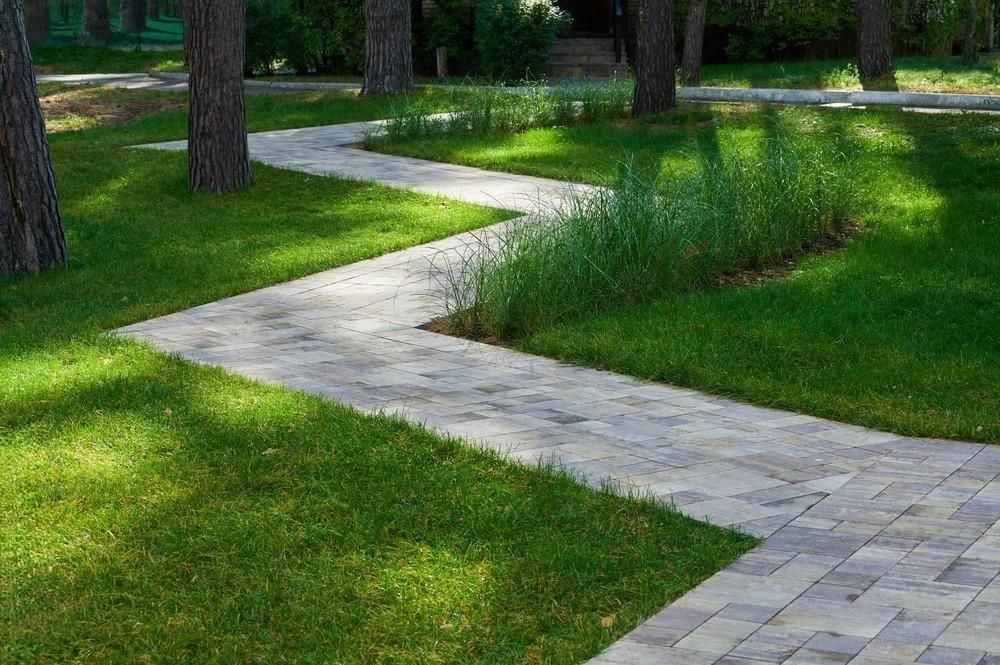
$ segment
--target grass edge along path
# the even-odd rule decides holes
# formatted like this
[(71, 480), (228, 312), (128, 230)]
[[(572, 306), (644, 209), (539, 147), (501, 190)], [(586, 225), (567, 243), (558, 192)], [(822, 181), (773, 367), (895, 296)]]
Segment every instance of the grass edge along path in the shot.
[[(184, 187), (184, 155), (126, 150), (124, 145), (177, 137), (184, 114), (174, 111), (144, 117), (132, 124), (53, 134), (52, 148), (73, 259), (69, 269), (0, 283), (0, 494), (0, 658), (6, 662), (117, 662), (186, 660), (273, 661), (294, 653), (301, 662), (579, 662), (754, 545), (754, 539), (686, 519), (665, 506), (588, 489), (555, 470), (522, 467), (392, 418), (364, 415), (326, 400), (247, 380), (102, 334), (104, 330), (497, 220), (503, 213), (364, 184), (317, 177), (256, 165), (254, 186), (224, 198), (193, 194)], [(330, 108), (317, 113), (302, 97), (249, 101), (251, 127), (286, 126), (329, 118)]]

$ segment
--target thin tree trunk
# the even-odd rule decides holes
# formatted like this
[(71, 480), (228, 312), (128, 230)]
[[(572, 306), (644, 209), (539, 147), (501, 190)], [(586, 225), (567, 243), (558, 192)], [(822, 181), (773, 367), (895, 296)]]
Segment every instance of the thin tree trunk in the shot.
[(185, 26), (184, 34), (189, 73), (190, 101), (188, 137), (189, 187), (194, 190), (219, 193), (232, 191), (249, 184), (251, 177), (245, 122), (243, 79), (245, 44), (245, 0), (189, 0), (184, 9)]
[(33, 45), (45, 42), (49, 36), (50, 22), (49, 5), (48, 0), (26, 0), (24, 7), (24, 11), (25, 29), (29, 43)]
[(92, 40), (99, 41), (106, 41), (110, 39), (111, 35), (110, 19), (107, 4), (107, 0), (84, 0), (83, 11), (84, 9), (83, 28), (84, 35)]
[(160, 8), (160, 0), (146, 0), (148, 4), (147, 13), (148, 18), (152, 20), (159, 20)]
[(120, 32), (125, 33), (141, 32), (146, 29), (146, 0), (122, 0), (120, 4)]
[(635, 83), (632, 113), (634, 117), (666, 111), (676, 106), (676, 78), (674, 61), (673, 0), (646, 0), (640, 3), (637, 33), (637, 48), (635, 68)]
[(707, 0), (690, 0), (686, 24), (684, 45), (681, 69), (681, 76), (684, 86), (699, 86), (703, 54), (704, 35), (707, 9)]
[(39, 272), (52, 267), (67, 265), (67, 256), (55, 183), (50, 161), (44, 122), (38, 99), (29, 46), (24, 29), (22, 0), (0, 0), (0, 124), (0, 276)]
[(414, 88), (412, 52), (411, 8), (409, 0), (364, 0), (366, 34), (364, 79), (361, 94), (367, 96), (394, 94)]
[(891, 43), (891, 17), (890, 0), (857, 0), (858, 26), (858, 70), (862, 84), (866, 87), (892, 87), (895, 82), (892, 60)]
[(966, 64), (975, 64), (979, 58), (979, 44), (980, 18), (981, 10), (979, 0), (967, 0), (967, 12), (965, 24), (965, 40), (963, 46), (963, 62)]

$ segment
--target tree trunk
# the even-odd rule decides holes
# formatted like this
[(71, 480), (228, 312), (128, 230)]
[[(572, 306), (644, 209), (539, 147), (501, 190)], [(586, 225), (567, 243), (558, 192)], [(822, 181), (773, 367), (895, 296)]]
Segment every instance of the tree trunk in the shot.
[(365, 0), (364, 8), (366, 33), (364, 78), (361, 94), (367, 96), (394, 94), (412, 89), (414, 85), (411, 37), (411, 9), (409, 0)]
[(84, 8), (83, 31), (84, 35), (92, 40), (103, 42), (109, 40), (111, 36), (110, 19), (107, 4), (107, 0), (84, 0), (83, 10)]
[(160, 0), (147, 0), (148, 5), (147, 14), (148, 18), (154, 20), (159, 20), (160, 8)]
[(676, 79), (674, 58), (673, 0), (646, 0), (640, 3), (638, 22), (635, 73), (635, 83), (632, 113), (633, 117), (662, 112), (673, 108), (676, 104)]
[(29, 47), (24, 29), (22, 0), (0, 0), (0, 137), (0, 276), (38, 272), (53, 267), (67, 265), (67, 256), (55, 183), (50, 161), (44, 122), (38, 98)]
[(29, 44), (39, 44), (45, 42), (49, 36), (50, 21), (49, 6), (48, 0), (26, 0), (24, 7), (24, 12), (25, 28)]
[(869, 88), (871, 83), (878, 87), (892, 87), (895, 81), (892, 62), (891, 45), (891, 19), (890, 0), (857, 0), (858, 26), (858, 69), (862, 85)]
[(707, 9), (707, 0), (691, 0), (688, 11), (681, 69), (681, 76), (684, 86), (697, 86), (700, 82), (700, 74), (702, 63), (705, 26)]
[(978, 62), (979, 56), (980, 19), (981, 9), (979, 0), (966, 0), (967, 4), (965, 27), (965, 39), (963, 45), (963, 62), (966, 64), (974, 64)]
[(188, 137), (189, 187), (193, 190), (219, 193), (232, 191), (249, 184), (251, 177), (245, 121), (243, 78), (245, 44), (246, 0), (189, 0), (184, 9), (184, 27), (185, 49), (189, 70), (190, 103)]
[(125, 33), (132, 33), (142, 31), (146, 29), (146, 0), (121, 0), (120, 7), (120, 32)]

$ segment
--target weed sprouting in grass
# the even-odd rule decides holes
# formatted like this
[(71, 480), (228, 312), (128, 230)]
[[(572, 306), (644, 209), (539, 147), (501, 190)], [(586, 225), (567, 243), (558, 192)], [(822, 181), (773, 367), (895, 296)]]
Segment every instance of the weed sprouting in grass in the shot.
[(796, 254), (824, 235), (838, 230), (851, 216), (848, 180), (841, 174), (842, 157), (830, 150), (817, 148), (803, 156), (784, 137), (766, 139), (758, 156), (741, 152), (719, 156), (701, 156), (696, 171), (673, 180), (646, 177), (629, 163), (623, 164), (615, 181), (607, 187), (567, 193), (565, 202), (544, 213), (511, 222), (494, 234), (482, 234), (456, 267), (443, 271), (448, 330), (461, 334), (494, 336), (500, 339), (520, 338), (547, 325), (703, 285), (716, 276), (738, 271), (761, 269)]

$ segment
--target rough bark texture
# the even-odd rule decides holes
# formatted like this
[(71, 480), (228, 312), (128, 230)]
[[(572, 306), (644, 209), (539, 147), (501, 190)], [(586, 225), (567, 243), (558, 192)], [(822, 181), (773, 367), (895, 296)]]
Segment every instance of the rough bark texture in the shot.
[(890, 82), (894, 80), (891, 49), (891, 17), (890, 0), (857, 0), (858, 26), (858, 68), (860, 77), (863, 84)]
[(31, 273), (66, 264), (67, 256), (58, 201), (43, 118), (37, 95), (29, 47), (24, 29), (22, 0), (0, 0), (0, 276)]
[(232, 191), (248, 184), (251, 178), (245, 120), (243, 77), (245, 42), (245, 0), (189, 0), (184, 7), (185, 49), (189, 70), (190, 102), (188, 138), (189, 185), (192, 190), (220, 193)]
[(121, 0), (120, 7), (120, 31), (124, 33), (140, 32), (146, 29), (146, 4), (147, 0)]
[(84, 9), (83, 28), (83, 32), (86, 37), (96, 41), (106, 41), (110, 39), (111, 33), (110, 23), (107, 0), (84, 0), (83, 11)]
[(963, 60), (965, 64), (973, 64), (977, 62), (979, 58), (979, 51), (980, 23), (982, 11), (979, 0), (967, 0), (965, 27), (965, 37), (963, 45)]
[(412, 89), (414, 85), (412, 51), (411, 8), (409, 0), (365, 0), (365, 24), (366, 28), (365, 69), (361, 95), (382, 95), (393, 94)]
[(687, 86), (699, 86), (702, 62), (705, 26), (707, 9), (707, 0), (690, 0), (685, 31), (684, 45), (681, 69), (681, 76), (683, 84)]
[(632, 113), (635, 117), (669, 110), (676, 105), (676, 87), (674, 59), (673, 0), (647, 0), (640, 5), (637, 33), (637, 44), (635, 68), (635, 83)]
[(44, 42), (49, 38), (50, 17), (48, 0), (26, 0), (24, 7), (24, 12), (25, 28), (28, 40), (30, 44), (39, 44)]

